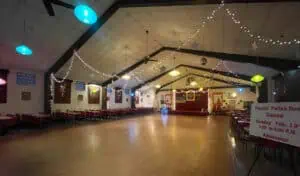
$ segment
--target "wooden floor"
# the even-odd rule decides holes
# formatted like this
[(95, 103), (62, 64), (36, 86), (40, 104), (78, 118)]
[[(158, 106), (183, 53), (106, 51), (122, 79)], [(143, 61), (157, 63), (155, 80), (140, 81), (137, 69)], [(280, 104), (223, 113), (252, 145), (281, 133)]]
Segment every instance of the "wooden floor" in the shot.
[(60, 129), (53, 129), (47, 132), (22, 135), (5, 136), (0, 138), (0, 176), (7, 176), (119, 176), (186, 176), (190, 175), (201, 176), (230, 176), (234, 175), (235, 170), (233, 155), (234, 147), (232, 139), (228, 135), (229, 130), (227, 117), (199, 117), (177, 116), (163, 116), (156, 114), (147, 116), (90, 125), (83, 125), (75, 127)]

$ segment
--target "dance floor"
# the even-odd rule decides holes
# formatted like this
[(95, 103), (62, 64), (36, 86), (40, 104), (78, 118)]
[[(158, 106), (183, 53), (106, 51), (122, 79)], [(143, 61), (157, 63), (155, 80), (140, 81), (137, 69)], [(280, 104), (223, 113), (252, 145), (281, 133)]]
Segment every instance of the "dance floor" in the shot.
[[(65, 128), (57, 128), (49, 129), (45, 132), (35, 132), (23, 135), (19, 134), (9, 135), (0, 138), (0, 176), (7, 176), (116, 176), (186, 176), (190, 175), (201, 176), (222, 176), (245, 175), (254, 158), (250, 157), (249, 161), (244, 161), (237, 157), (237, 149), (232, 137), (229, 134), (229, 118), (221, 116), (213, 117), (165, 116), (158, 114), (154, 114), (143, 117), (138, 117), (115, 121), (85, 125), (81, 125)], [(255, 175), (259, 175), (262, 170), (255, 169)], [(270, 165), (265, 169), (270, 171)], [(259, 163), (258, 168), (263, 165)]]

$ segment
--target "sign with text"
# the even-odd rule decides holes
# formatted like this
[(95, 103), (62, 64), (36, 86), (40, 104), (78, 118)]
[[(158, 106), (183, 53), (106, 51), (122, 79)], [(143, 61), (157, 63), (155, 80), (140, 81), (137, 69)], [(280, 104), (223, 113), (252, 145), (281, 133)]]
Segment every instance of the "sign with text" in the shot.
[(256, 136), (271, 140), (296, 146), (300, 147), (300, 103), (290, 103), (256, 103), (252, 105), (251, 111), (250, 134)]

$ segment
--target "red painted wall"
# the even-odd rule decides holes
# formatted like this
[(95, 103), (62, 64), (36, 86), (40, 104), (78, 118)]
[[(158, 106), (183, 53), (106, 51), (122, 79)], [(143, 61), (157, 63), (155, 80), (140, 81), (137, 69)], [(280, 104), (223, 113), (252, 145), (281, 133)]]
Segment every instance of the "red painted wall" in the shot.
[[(187, 101), (180, 103), (179, 104), (176, 100), (176, 110), (179, 111), (201, 111), (203, 108), (206, 112), (208, 109), (208, 93), (200, 93), (198, 92), (194, 94), (196, 95), (195, 101)], [(176, 93), (176, 96), (184, 96), (182, 95), (186, 93)]]

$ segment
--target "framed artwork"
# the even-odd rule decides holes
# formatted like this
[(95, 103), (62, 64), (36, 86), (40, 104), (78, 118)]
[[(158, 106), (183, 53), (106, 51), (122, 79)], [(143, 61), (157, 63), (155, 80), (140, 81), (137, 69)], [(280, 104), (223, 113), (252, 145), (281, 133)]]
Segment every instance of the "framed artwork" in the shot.
[(195, 92), (193, 91), (189, 91), (191, 92), (187, 92), (186, 95), (186, 101), (195, 101)]
[(31, 99), (31, 92), (22, 92), (21, 95), (21, 100), (26, 101), (32, 100)]
[(221, 92), (214, 92), (212, 95), (213, 111), (220, 111), (223, 104), (223, 93)]
[(122, 103), (122, 96), (123, 92), (121, 88), (116, 88), (115, 91), (115, 103)]
[(135, 96), (135, 104), (139, 104), (139, 96)]
[(83, 101), (83, 95), (78, 95), (77, 98), (78, 101)]
[(88, 103), (91, 104), (100, 104), (100, 88), (98, 86), (94, 86), (90, 85), (88, 87)]
[(68, 80), (66, 80), (62, 83), (59, 83), (55, 82), (55, 88), (54, 103), (59, 104), (70, 104), (71, 102), (71, 85), (72, 81)]
[(185, 103), (186, 101), (186, 94), (184, 93), (176, 93), (176, 103)]
[(166, 94), (164, 97), (164, 102), (166, 105), (170, 105), (171, 107), (172, 103), (172, 94)]

